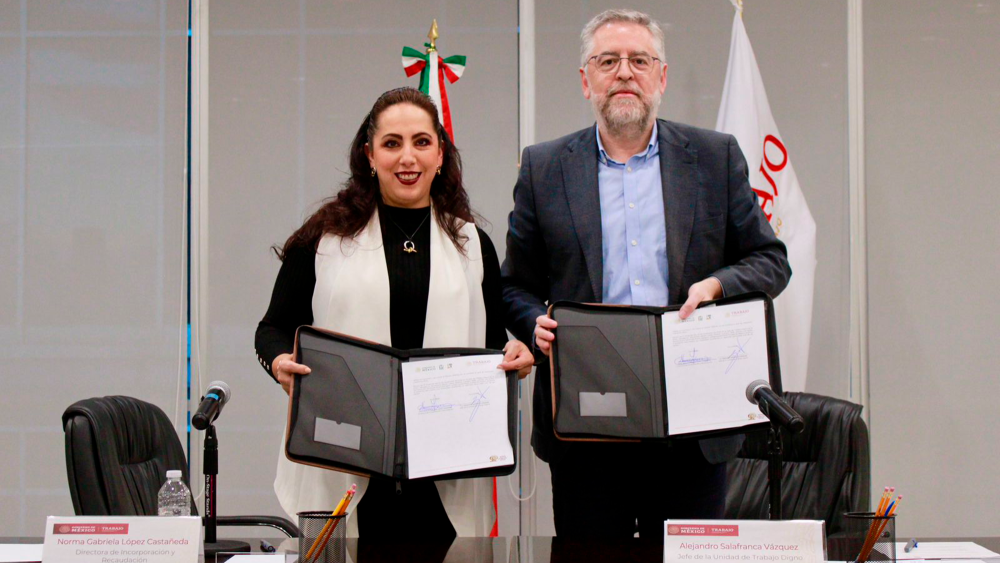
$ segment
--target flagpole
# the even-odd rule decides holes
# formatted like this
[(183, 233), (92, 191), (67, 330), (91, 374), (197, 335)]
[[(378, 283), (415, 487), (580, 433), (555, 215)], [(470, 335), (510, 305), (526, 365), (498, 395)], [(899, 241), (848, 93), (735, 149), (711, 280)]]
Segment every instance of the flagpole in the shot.
[(518, 16), (519, 32), (518, 40), (519, 64), (519, 154), (525, 148), (534, 144), (536, 131), (535, 118), (535, 19), (534, 0), (519, 0)]
[(850, 353), (851, 369), (849, 385), (850, 398), (861, 405), (865, 421), (871, 431), (869, 383), (867, 253), (866, 212), (864, 90), (862, 0), (848, 0), (848, 134), (850, 225), (850, 268), (851, 276), (850, 309)]
[(439, 115), (441, 123), (447, 128), (447, 124), (445, 119), (444, 110), (440, 103), (441, 95), (439, 81), (438, 56), (436, 45), (436, 40), (439, 36), (438, 28), (436, 19), (434, 19), (430, 30), (427, 36), (430, 41), (426, 51), (428, 65), (428, 69), (426, 73), (427, 78), (428, 94), (438, 107)]
[[(518, 382), (519, 395), (518, 414), (518, 440), (523, 454), (517, 469), (519, 491), (515, 497), (518, 507), (518, 534), (526, 536), (537, 535), (540, 508), (535, 494), (538, 482), (538, 466), (536, 457), (530, 445), (530, 429), (532, 425), (531, 390), (534, 384), (535, 369), (528, 377)], [(518, 36), (519, 144), (518, 159), (525, 148), (536, 143), (536, 107), (535, 102), (536, 82), (535, 47), (536, 43), (535, 24), (535, 0), (518, 0)], [(519, 560), (526, 560), (527, 552), (519, 552)], [(518, 550), (526, 550), (525, 544), (519, 544)]]

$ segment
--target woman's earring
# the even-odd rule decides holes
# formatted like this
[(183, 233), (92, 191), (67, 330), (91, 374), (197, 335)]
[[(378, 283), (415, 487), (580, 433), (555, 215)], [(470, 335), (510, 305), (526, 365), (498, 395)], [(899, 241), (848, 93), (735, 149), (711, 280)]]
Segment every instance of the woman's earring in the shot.
[(441, 167), (438, 167), (436, 173), (436, 174), (440, 176), (442, 171)]
[(371, 176), (374, 177), (376, 176), (376, 170), (375, 168), (371, 168)]

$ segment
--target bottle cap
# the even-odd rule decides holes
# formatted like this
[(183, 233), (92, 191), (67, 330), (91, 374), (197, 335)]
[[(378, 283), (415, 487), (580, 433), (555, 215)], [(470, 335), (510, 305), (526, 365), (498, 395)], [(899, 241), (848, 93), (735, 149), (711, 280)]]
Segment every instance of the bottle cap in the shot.
[(182, 471), (180, 470), (168, 470), (166, 473), (166, 477), (169, 479), (180, 479), (182, 475)]

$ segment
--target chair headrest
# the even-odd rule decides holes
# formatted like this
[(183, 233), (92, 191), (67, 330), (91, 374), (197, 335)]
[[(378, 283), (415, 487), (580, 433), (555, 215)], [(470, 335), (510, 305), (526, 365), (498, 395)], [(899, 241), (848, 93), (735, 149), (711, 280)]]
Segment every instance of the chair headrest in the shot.
[[(787, 403), (800, 414), (805, 422), (805, 429), (800, 433), (791, 437), (783, 432), (782, 440), (784, 462), (814, 462), (819, 460), (824, 451), (829, 451), (829, 441), (845, 442), (850, 439), (857, 425), (864, 425), (861, 415), (862, 407), (854, 403), (830, 397), (801, 392), (788, 392), (783, 395)], [(759, 459), (767, 459), (766, 439), (747, 440), (744, 446), (744, 456)]]
[(113, 458), (101, 460), (105, 462), (114, 461), (123, 465), (139, 463), (157, 456), (163, 449), (168, 436), (163, 433), (164, 428), (170, 429), (176, 437), (169, 419), (159, 407), (141, 400), (124, 396), (108, 396), (81, 400), (68, 407), (62, 417), (64, 427), (69, 418), (81, 416), (87, 419), (101, 442), (110, 439), (114, 441), (113, 448), (108, 450), (109, 455), (113, 453)]

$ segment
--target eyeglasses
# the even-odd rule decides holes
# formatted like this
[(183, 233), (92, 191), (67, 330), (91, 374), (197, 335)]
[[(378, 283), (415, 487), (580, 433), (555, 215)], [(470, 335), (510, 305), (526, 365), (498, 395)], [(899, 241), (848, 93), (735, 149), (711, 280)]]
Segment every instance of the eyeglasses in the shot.
[(636, 55), (629, 57), (622, 57), (611, 54), (604, 54), (591, 57), (587, 62), (595, 61), (595, 69), (601, 73), (610, 74), (617, 71), (622, 60), (628, 60), (632, 72), (639, 74), (648, 74), (654, 67), (653, 61), (659, 61), (658, 57), (654, 57), (647, 55)]

